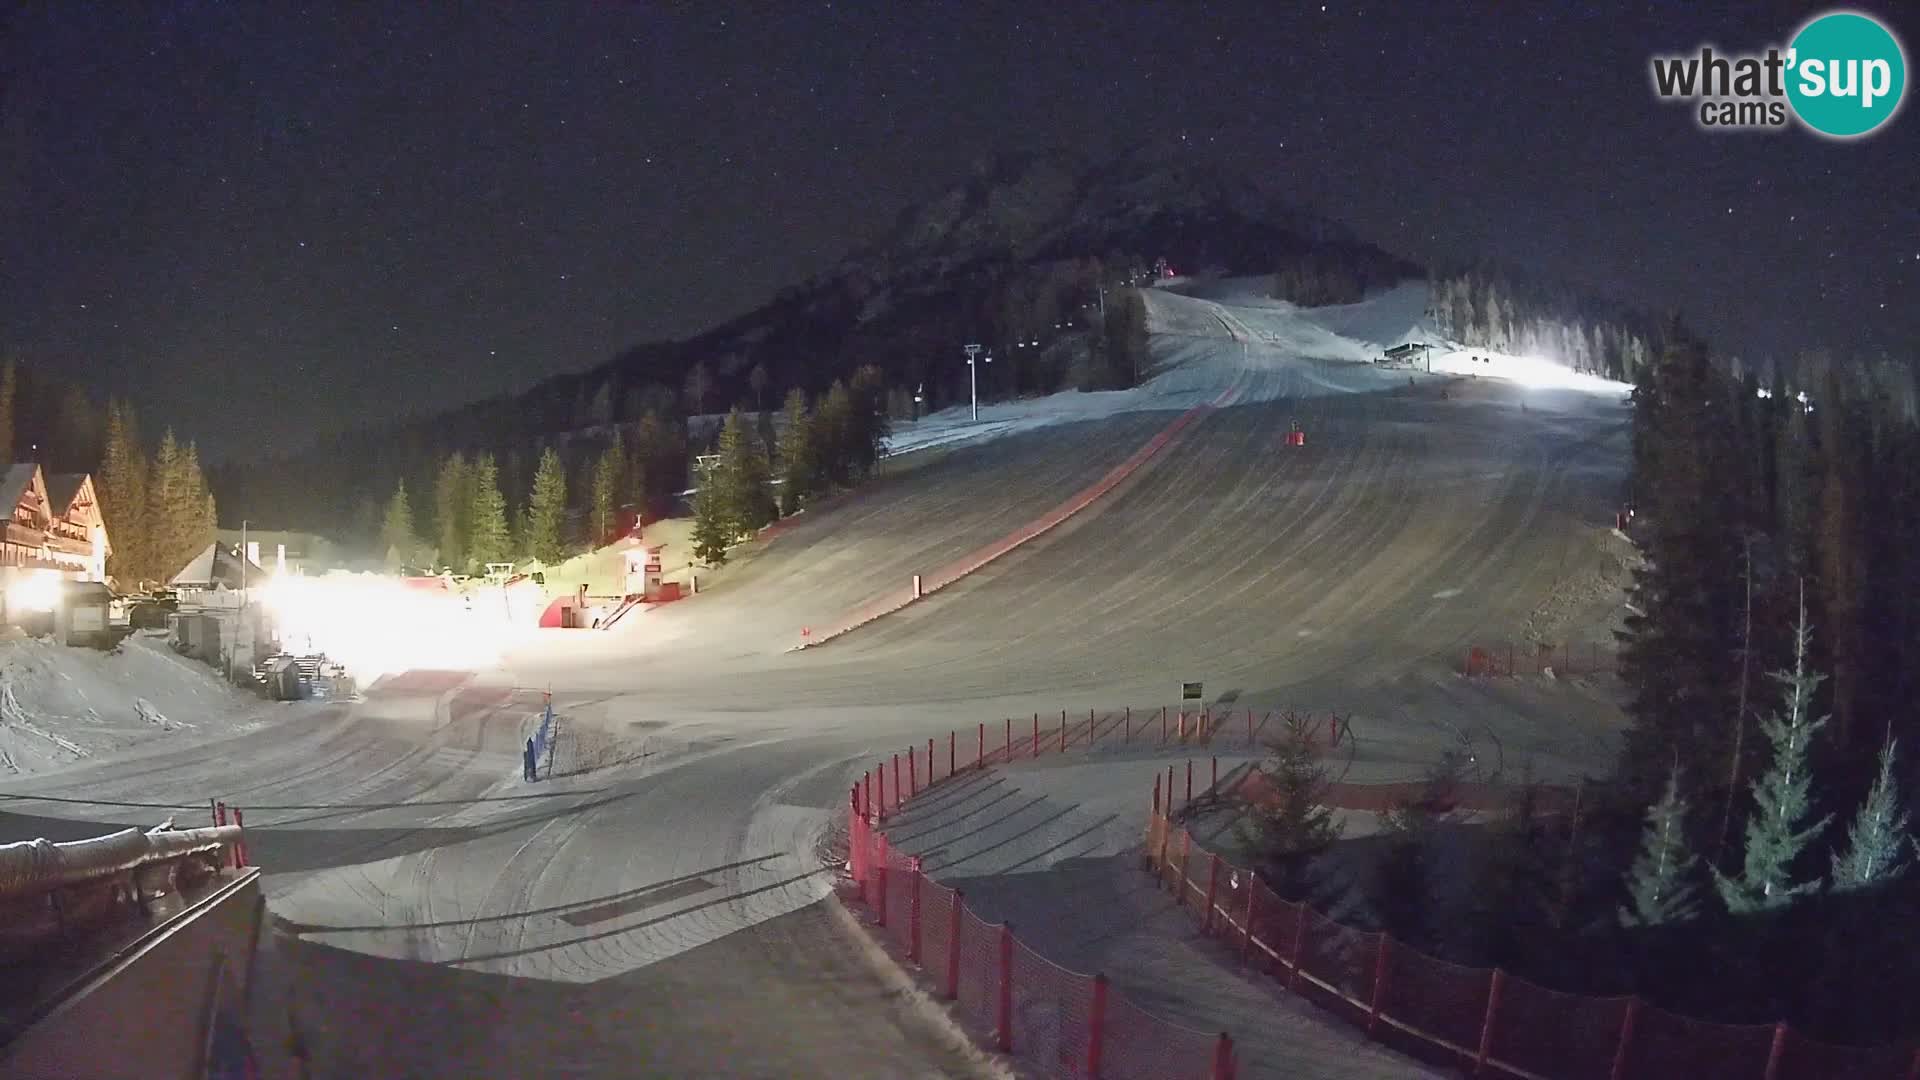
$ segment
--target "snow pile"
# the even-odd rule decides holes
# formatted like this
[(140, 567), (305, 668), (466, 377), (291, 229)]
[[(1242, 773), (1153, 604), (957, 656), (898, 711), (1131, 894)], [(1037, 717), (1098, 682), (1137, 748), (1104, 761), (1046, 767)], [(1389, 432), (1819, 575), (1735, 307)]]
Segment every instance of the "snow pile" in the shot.
[(224, 685), (210, 669), (172, 653), (161, 636), (134, 635), (113, 653), (59, 645), (48, 639), (16, 637), (0, 641), (0, 776), (51, 770), (89, 757), (111, 753), (184, 731), (244, 729), (258, 723), (270, 707), (254, 694)]

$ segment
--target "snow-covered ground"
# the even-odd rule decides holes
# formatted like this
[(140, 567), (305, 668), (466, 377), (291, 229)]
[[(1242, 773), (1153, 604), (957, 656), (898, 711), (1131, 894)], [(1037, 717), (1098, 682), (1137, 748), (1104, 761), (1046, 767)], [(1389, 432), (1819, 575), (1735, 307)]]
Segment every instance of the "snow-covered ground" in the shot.
[(171, 652), (163, 637), (135, 634), (113, 653), (55, 644), (51, 639), (17, 635), (0, 640), (0, 777), (45, 772), (147, 743), (185, 735), (234, 733), (258, 727), (282, 708), (253, 694), (227, 686), (207, 667)]

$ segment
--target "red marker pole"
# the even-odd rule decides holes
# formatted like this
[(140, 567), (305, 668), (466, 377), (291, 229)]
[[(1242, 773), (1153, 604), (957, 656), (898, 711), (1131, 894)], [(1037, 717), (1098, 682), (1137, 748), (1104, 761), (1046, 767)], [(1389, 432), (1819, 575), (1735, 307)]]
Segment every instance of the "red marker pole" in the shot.
[(978, 740), (977, 749), (976, 768), (984, 768), (985, 761), (984, 754), (984, 722), (978, 723)]
[(949, 771), (948, 775), (950, 779), (956, 773), (956, 760), (957, 732), (950, 730), (949, 749)]
[(928, 741), (927, 768), (927, 783), (930, 788), (933, 784), (935, 779), (935, 765), (934, 761), (935, 743), (931, 736)]
[(1033, 714), (1032, 723), (1032, 733), (1030, 745), (1030, 757), (1037, 758), (1038, 754), (1039, 740), (1039, 726), (1038, 715), (1037, 712)]

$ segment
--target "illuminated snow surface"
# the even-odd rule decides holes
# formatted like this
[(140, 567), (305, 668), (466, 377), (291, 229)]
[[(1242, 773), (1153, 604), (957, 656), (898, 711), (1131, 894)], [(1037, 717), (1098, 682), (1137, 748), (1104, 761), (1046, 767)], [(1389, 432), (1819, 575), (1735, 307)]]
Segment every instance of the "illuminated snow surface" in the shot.
[[(1166, 704), (1182, 681), (1205, 680), (1208, 700), (1350, 712), (1378, 775), (1414, 777), (1468, 728), (1546, 780), (1606, 767), (1617, 709), (1577, 679), (1464, 680), (1454, 673), (1469, 643), (1520, 639), (1546, 625), (1565, 640), (1608, 642), (1607, 627), (1554, 609), (1554, 597), (1589, 598), (1567, 583), (1601, 566), (1625, 469), (1628, 411), (1616, 394), (1386, 369), (1361, 362), (1418, 327), (1425, 290), (1407, 287), (1349, 307), (1302, 311), (1274, 303), (1148, 292), (1154, 376), (1137, 390), (991, 405), (975, 429), (959, 409), (901, 429), (897, 450), (949, 441), (949, 452), (909, 454), (869, 485), (735, 550), (727, 568), (702, 574), (701, 596), (633, 613), (610, 632), (553, 630), (472, 640), (435, 613), (401, 620), (385, 605), (312, 604), (314, 625), (363, 637), (393, 663), (473, 665), (388, 678), (359, 702), (140, 756), (78, 761), (61, 773), (10, 780), (6, 793), (205, 806), (214, 797), (243, 805), (276, 924), (260, 1007), (273, 1024), (300, 1013), (319, 1074), (450, 1076), (610, 1073), (838, 1076), (855, 1060), (877, 1076), (950, 1072), (934, 1041), (897, 1010), (874, 1016), (887, 991), (849, 959), (818, 906), (834, 885), (833, 834), (856, 776), (909, 747), (964, 750), (977, 724), (1056, 711)], [(795, 652), (803, 627), (827, 625), (922, 573), (973, 557), (1097, 483), (1156, 439), (1164, 445), (1129, 479), (1059, 527), (952, 587), (823, 648)], [(522, 783), (520, 750), (550, 686), (568, 752), (550, 781)], [(29, 815), (118, 823), (124, 808), (15, 801), (14, 830), (38, 828)], [(1327, 1074), (1281, 1049), (1243, 1066), (1242, 1076)], [(1183, 411), (1219, 404), (1160, 441)], [(283, 965), (302, 973), (296, 983), (271, 982)], [(1599, 589), (1590, 607), (1618, 609)]]

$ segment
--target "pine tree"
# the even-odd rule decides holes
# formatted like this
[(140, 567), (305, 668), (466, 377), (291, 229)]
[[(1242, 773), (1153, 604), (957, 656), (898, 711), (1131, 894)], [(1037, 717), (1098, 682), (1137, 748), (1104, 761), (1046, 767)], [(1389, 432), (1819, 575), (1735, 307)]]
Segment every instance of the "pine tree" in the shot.
[(453, 452), (443, 461), (436, 477), (434, 492), (435, 523), (439, 541), (439, 560), (443, 566), (463, 570), (467, 563), (467, 542), (471, 532), (470, 518), (472, 503), (471, 476), (468, 464), (461, 453)]
[(885, 453), (885, 444), (890, 432), (890, 421), (886, 409), (884, 375), (876, 366), (866, 364), (856, 372), (848, 391), (851, 404), (851, 415), (845, 438), (845, 451), (849, 457), (849, 473), (856, 481), (867, 478)]
[(711, 474), (712, 486), (720, 499), (719, 513), (735, 537), (754, 532), (774, 519), (776, 512), (769, 488), (769, 467), (760, 447), (750, 431), (744, 414), (737, 408), (731, 411), (722, 429), (718, 444), (718, 461)]
[(1720, 404), (1729, 398), (1725, 383), (1713, 370), (1705, 347), (1673, 329), (1674, 343), (1634, 393), (1634, 486), (1644, 513), (1646, 558), (1631, 587), (1632, 607), (1621, 641), (1620, 669), (1630, 693), (1628, 710), (1633, 722), (1624, 739), (1619, 775), (1627, 788), (1651, 804), (1675, 759), (1684, 773), (1699, 777), (1723, 776), (1734, 729), (1725, 720), (1736, 711), (1743, 584), (1740, 574), (1739, 513), (1727, 477), (1738, 471), (1737, 457)]
[(470, 564), (483, 568), (486, 563), (506, 561), (511, 551), (512, 543), (508, 521), (506, 503), (499, 486), (497, 467), (492, 453), (483, 453), (476, 460), (471, 471), (469, 522), (470, 531), (466, 547)]
[(687, 375), (684, 385), (686, 405), (689, 415), (700, 415), (705, 413), (707, 400), (712, 388), (712, 379), (704, 360), (694, 363)]
[(417, 543), (411, 507), (403, 478), (398, 484), (386, 510), (382, 530), (382, 543), (388, 567), (396, 570), (412, 564)]
[(823, 491), (851, 484), (853, 473), (853, 457), (849, 445), (854, 426), (854, 404), (847, 386), (836, 379), (818, 408), (811, 429), (814, 438), (812, 456), (816, 469), (815, 489)]
[(146, 520), (151, 558), (147, 571), (155, 579), (163, 582), (171, 580), (198, 552), (181, 553), (189, 533), (187, 494), (182, 481), (182, 451), (170, 428), (165, 430), (151, 468), (147, 492)]
[(541, 455), (526, 508), (526, 524), (525, 546), (532, 557), (545, 564), (552, 565), (563, 561), (567, 556), (564, 532), (567, 499), (564, 469), (557, 451), (552, 447), (546, 447)]
[(15, 460), (14, 451), (16, 432), (15, 419), (18, 385), (18, 374), (16, 362), (9, 357), (0, 371), (0, 454), (9, 463)]
[(1786, 715), (1777, 712), (1762, 720), (1760, 727), (1772, 745), (1773, 759), (1768, 769), (1751, 787), (1754, 806), (1746, 827), (1744, 865), (1740, 876), (1734, 879), (1714, 870), (1715, 885), (1729, 911), (1737, 915), (1781, 908), (1820, 887), (1819, 878), (1797, 883), (1790, 879), (1792, 864), (1830, 823), (1831, 814), (1809, 823), (1811, 777), (1808, 757), (1810, 740), (1827, 722), (1827, 717), (1811, 718), (1814, 697), (1823, 676), (1806, 668), (1812, 637), (1803, 596), (1795, 635), (1795, 669), (1772, 674), (1785, 688)]
[(591, 500), (593, 524), (593, 544), (597, 546), (607, 541), (617, 525), (622, 493), (626, 483), (626, 453), (622, 439), (616, 431), (612, 440), (596, 460), (592, 477)]
[(1337, 842), (1343, 830), (1329, 805), (1330, 782), (1326, 768), (1314, 746), (1313, 732), (1304, 719), (1290, 716), (1280, 736), (1269, 744), (1259, 771), (1272, 790), (1272, 799), (1252, 808), (1237, 826), (1243, 847), (1255, 856), (1268, 883), (1282, 899), (1301, 900), (1307, 889), (1307, 871), (1311, 860)]
[(1688, 847), (1685, 834), (1688, 805), (1679, 792), (1679, 774), (1677, 768), (1670, 772), (1663, 797), (1648, 808), (1641, 852), (1629, 872), (1626, 884), (1631, 907), (1621, 906), (1618, 915), (1622, 927), (1648, 927), (1691, 920), (1697, 913), (1696, 884), (1689, 880), (1699, 862)]
[(1897, 878), (1906, 872), (1905, 848), (1910, 841), (1920, 845), (1909, 832), (1909, 816), (1900, 806), (1894, 772), (1896, 741), (1889, 739), (1881, 750), (1877, 777), (1848, 832), (1846, 852), (1832, 856), (1831, 888), (1836, 892), (1854, 891)]
[(723, 566), (727, 559), (727, 549), (736, 534), (736, 527), (725, 506), (725, 500), (714, 477), (718, 467), (710, 467), (699, 481), (693, 505), (695, 521), (692, 537), (695, 556), (710, 566)]
[(179, 472), (180, 526), (180, 566), (184, 565), (217, 539), (217, 519), (215, 503), (199, 461), (196, 443), (189, 441), (180, 456)]
[(784, 406), (784, 428), (779, 441), (780, 472), (781, 480), (780, 511), (784, 516), (796, 513), (811, 493), (812, 483), (816, 473), (812, 455), (812, 421), (805, 392), (795, 387), (787, 395)]
[(151, 545), (147, 520), (147, 460), (138, 436), (137, 421), (132, 408), (117, 400), (109, 403), (106, 443), (98, 479), (98, 494), (103, 519), (114, 547), (107, 568), (123, 590), (129, 590), (151, 575), (148, 569)]
[(749, 373), (748, 381), (750, 390), (755, 395), (755, 409), (759, 412), (765, 413), (765, 394), (769, 380), (767, 371), (763, 363), (756, 363)]

